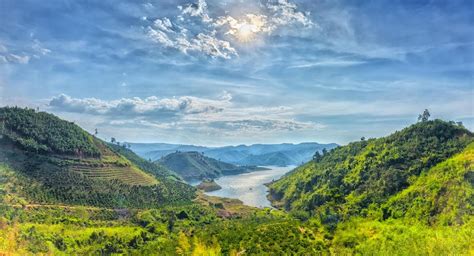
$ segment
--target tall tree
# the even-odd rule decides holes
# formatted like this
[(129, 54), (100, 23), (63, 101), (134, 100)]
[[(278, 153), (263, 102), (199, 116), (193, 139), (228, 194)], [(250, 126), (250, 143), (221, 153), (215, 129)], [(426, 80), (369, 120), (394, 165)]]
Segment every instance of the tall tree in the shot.
[(431, 115), (430, 114), (428, 109), (425, 109), (423, 113), (419, 115), (418, 120), (419, 121), (423, 122), (427, 122), (429, 119)]

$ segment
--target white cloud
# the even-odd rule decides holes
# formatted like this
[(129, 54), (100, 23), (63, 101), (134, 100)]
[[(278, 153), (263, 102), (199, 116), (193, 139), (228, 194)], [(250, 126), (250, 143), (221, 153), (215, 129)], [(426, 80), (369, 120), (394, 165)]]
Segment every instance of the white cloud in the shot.
[(182, 14), (185, 15), (189, 15), (195, 17), (199, 17), (203, 20), (202, 21), (207, 23), (212, 22), (212, 19), (209, 17), (207, 4), (205, 0), (198, 0), (198, 2), (196, 3), (189, 4), (185, 7), (179, 6), (177, 7), (182, 10)]
[(0, 63), (9, 64), (7, 63), (13, 64), (17, 63), (18, 64), (28, 64), (30, 60), (30, 57), (26, 55), (12, 54), (14, 53), (9, 52), (8, 48), (5, 46), (1, 44), (0, 45)]
[(297, 4), (291, 3), (287, 0), (278, 0), (276, 1), (269, 1), (266, 5), (272, 14), (270, 19), (272, 24), (275, 26), (283, 26), (294, 23), (299, 23), (305, 26), (311, 26), (315, 24), (306, 16), (309, 16), (309, 13), (304, 13), (297, 10)]
[(180, 26), (176, 26), (176, 31), (174, 30), (174, 26), (168, 18), (164, 18), (162, 19), (156, 19), (153, 24), (153, 26), (149, 26), (147, 34), (150, 39), (155, 42), (167, 47), (176, 49), (186, 54), (193, 52), (199, 52), (204, 54), (213, 58), (218, 58), (229, 59), (233, 56), (237, 56), (236, 50), (227, 41), (216, 38), (214, 33), (200, 33), (193, 37), (188, 35), (188, 30)]
[(26, 55), (21, 56), (23, 55), (10, 54), (6, 54), (2, 56), (1, 60), (6, 63), (13, 63), (24, 64), (28, 64), (30, 60), (30, 57)]
[(32, 48), (34, 52), (34, 57), (39, 58), (39, 56), (43, 56), (51, 53), (51, 50), (44, 47), (42, 45), (40, 41), (34, 38)]
[(153, 96), (142, 99), (137, 97), (131, 98), (123, 98), (119, 100), (113, 100), (109, 101), (93, 98), (86, 98), (82, 99), (74, 98), (64, 94), (52, 98), (49, 102), (49, 106), (57, 110), (68, 112), (75, 112), (109, 116), (118, 118), (126, 116), (139, 117), (166, 118), (175, 117), (181, 115), (205, 114), (210, 113), (221, 112), (225, 106), (229, 104), (229, 98), (225, 98), (217, 100), (212, 100), (189, 96), (185, 96), (174, 98), (160, 98)]
[(104, 100), (93, 98), (74, 98), (64, 94), (59, 95), (49, 100), (49, 106), (52, 110), (64, 113), (77, 113), (90, 115), (103, 118), (102, 125), (123, 126), (161, 129), (166, 130), (183, 130), (199, 132), (204, 130), (219, 133), (255, 133), (268, 134), (272, 132), (293, 131), (315, 131), (325, 127), (319, 123), (297, 121), (291, 108), (285, 107), (243, 107), (232, 103), (232, 95), (224, 91), (217, 99), (209, 99), (187, 96), (168, 98), (158, 98), (154, 96), (143, 98), (124, 98), (117, 100)]
[(0, 44), (0, 63), (9, 64), (28, 64), (32, 58), (38, 59), (42, 56), (44, 56), (52, 52), (48, 48), (43, 47), (40, 41), (36, 39), (34, 39), (31, 45), (32, 46), (28, 46), (27, 52), (15, 50), (10, 50), (4, 45)]
[[(209, 14), (208, 6), (205, 0), (198, 0), (198, 2), (182, 6), (178, 6), (180, 13), (178, 16), (171, 18), (166, 17), (153, 20), (145, 19), (144, 22), (151, 22), (146, 28), (147, 37), (154, 42), (166, 47), (176, 49), (186, 54), (195, 53), (200, 53), (213, 58), (229, 59), (239, 55), (234, 44), (231, 39), (243, 41), (244, 38), (260, 35), (270, 35), (280, 28), (292, 25), (301, 25), (305, 27), (310, 27), (314, 24), (308, 17), (308, 13), (304, 13), (297, 10), (296, 4), (291, 3), (286, 0), (269, 1), (259, 7), (263, 8), (254, 13), (248, 13), (240, 17), (234, 17), (227, 14), (213, 19)], [(190, 17), (199, 19), (197, 20), (189, 20)]]

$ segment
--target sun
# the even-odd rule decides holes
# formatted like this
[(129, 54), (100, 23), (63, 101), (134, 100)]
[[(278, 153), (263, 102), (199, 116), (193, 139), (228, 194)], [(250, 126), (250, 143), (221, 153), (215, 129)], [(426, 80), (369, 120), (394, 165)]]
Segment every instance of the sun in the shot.
[(256, 32), (256, 27), (252, 24), (250, 24), (246, 22), (244, 22), (238, 26), (236, 35), (237, 39), (243, 42), (247, 42), (251, 41), (254, 37)]
[(254, 41), (258, 35), (262, 33), (267, 32), (268, 29), (266, 25), (267, 25), (266, 16), (257, 14), (247, 14), (239, 19), (229, 18), (225, 21), (229, 25), (230, 29), (227, 33), (232, 35), (239, 41), (248, 43), (246, 42)]

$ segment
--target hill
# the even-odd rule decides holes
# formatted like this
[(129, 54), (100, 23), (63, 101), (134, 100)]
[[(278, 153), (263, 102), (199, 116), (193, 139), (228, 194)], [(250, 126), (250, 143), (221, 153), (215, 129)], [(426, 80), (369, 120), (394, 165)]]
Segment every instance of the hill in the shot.
[[(472, 255), (474, 231), (474, 173), (474, 139), (472, 134), (462, 127), (437, 120), (417, 124), (387, 137), (351, 143), (316, 158), (271, 185), (274, 202), (290, 211), (286, 212), (276, 209), (261, 209), (246, 207), (238, 200), (206, 196), (200, 191), (194, 202), (176, 199), (186, 197), (189, 186), (180, 182), (178, 176), (164, 167), (145, 161), (126, 148), (97, 141), (102, 146), (113, 153), (124, 157), (146, 174), (154, 176), (158, 183), (154, 185), (129, 185), (113, 180), (74, 176), (74, 181), (64, 179), (67, 169), (55, 168), (53, 172), (47, 168), (38, 168), (27, 171), (9, 168), (17, 159), (8, 158), (0, 167), (0, 254), (17, 255), (254, 255)], [(92, 195), (104, 205), (110, 208), (60, 204), (69, 195), (77, 199), (77, 192), (88, 194), (87, 200), (80, 203), (89, 204)], [(26, 151), (7, 139), (9, 144), (2, 144), (1, 150), (6, 152), (5, 145), (32, 159), (39, 157), (46, 161), (59, 156), (55, 153), (40, 153)], [(49, 199), (49, 205), (32, 203), (24, 195), (34, 195), (38, 201)], [(99, 156), (83, 156), (78, 159), (101, 159), (103, 153)], [(33, 178), (35, 172), (46, 180)], [(111, 188), (121, 191), (108, 190), (108, 194), (99, 194)], [(209, 181), (203, 189), (215, 184)], [(124, 206), (137, 208), (129, 209), (116, 208)], [(68, 159), (71, 155), (58, 154)], [(55, 190), (45, 192), (48, 186)], [(75, 183), (74, 187), (62, 186)], [(49, 178), (55, 183), (46, 183)]]
[[(57, 203), (80, 204), (121, 207), (126, 206), (135, 206), (152, 205), (175, 200), (188, 200), (193, 197), (194, 189), (183, 185), (176, 178), (172, 179), (170, 173), (166, 173), (163, 167), (147, 165), (132, 152), (126, 152), (129, 158), (119, 152), (124, 152), (105, 143), (89, 134), (73, 123), (62, 120), (55, 116), (44, 112), (37, 112), (31, 109), (13, 108), (0, 108), (0, 162), (10, 167), (17, 175), (17, 184), (21, 189), (22, 193), (36, 203)], [(183, 191), (176, 194), (174, 186), (178, 187)]]
[(281, 144), (260, 144), (217, 147), (208, 147), (189, 145), (158, 143), (130, 143), (132, 150), (145, 159), (158, 160), (162, 157), (177, 151), (184, 152), (193, 152), (191, 151), (203, 152), (208, 156), (226, 162), (238, 165), (279, 165), (283, 166), (292, 165), (297, 165), (309, 161), (316, 151), (329, 150), (337, 146), (337, 144), (304, 143), (296, 144), (285, 143)]
[(223, 175), (229, 175), (243, 173), (251, 171), (265, 169), (263, 168), (248, 166), (237, 166), (233, 164), (227, 163), (205, 156), (201, 153), (197, 152), (175, 152), (164, 157), (158, 161), (161, 164), (177, 173), (186, 180), (192, 180), (213, 179)]
[(322, 156), (317, 156), (314, 161), (309, 162), (286, 176), (270, 185), (270, 197), (275, 205), (290, 210), (302, 210), (320, 218), (323, 223), (337, 223), (352, 216), (367, 216), (371, 214), (380, 214), (382, 219), (408, 216), (427, 221), (438, 219), (459, 222), (463, 216), (472, 214), (473, 196), (472, 172), (470, 169), (474, 160), (472, 156), (472, 145), (466, 147), (474, 138), (471, 132), (460, 126), (439, 120), (418, 123), (386, 137), (355, 142), (343, 147), (339, 147)]
[(240, 162), (247, 164), (254, 163), (258, 165), (265, 166), (271, 166), (269, 165), (278, 166), (287, 166), (289, 162), (290, 163), (294, 163), (298, 161), (296, 160), (291, 158), (290, 156), (291, 155), (284, 152), (274, 152), (270, 153), (266, 153), (261, 155), (250, 155), (241, 160)]

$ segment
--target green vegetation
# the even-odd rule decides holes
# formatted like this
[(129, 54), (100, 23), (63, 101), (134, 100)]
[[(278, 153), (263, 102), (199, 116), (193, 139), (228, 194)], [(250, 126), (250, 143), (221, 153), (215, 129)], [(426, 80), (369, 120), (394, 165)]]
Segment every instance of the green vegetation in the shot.
[(23, 148), (28, 151), (40, 153), (66, 154), (77, 156), (85, 156), (100, 157), (100, 150), (94, 142), (93, 137), (73, 123), (61, 120), (53, 115), (43, 112), (36, 113), (34, 109), (24, 109), (16, 107), (11, 108), (5, 107), (0, 109), (0, 133), (6, 138), (11, 140)]
[(213, 179), (223, 175), (227, 175), (243, 173), (258, 170), (264, 170), (265, 168), (250, 166), (238, 166), (220, 161), (203, 155), (202, 153), (196, 152), (176, 152), (165, 156), (157, 162), (182, 176), (186, 180), (194, 180)]
[[(0, 108), (1, 122), (5, 124), (0, 134), (0, 162), (15, 170), (16, 176), (12, 183), (24, 198), (28, 198), (29, 203), (86, 205), (122, 208), (127, 207), (141, 208), (192, 200), (195, 196), (194, 188), (180, 181), (178, 177), (165, 168), (139, 158), (128, 150), (113, 147), (90, 135), (76, 125), (43, 112), (37, 113), (32, 109), (10, 108)], [(65, 146), (64, 143), (74, 145), (74, 147)], [(45, 150), (35, 150), (36, 146)], [(25, 141), (33, 142), (26, 146)]]
[[(207, 196), (181, 181), (180, 177), (162, 166), (143, 160), (126, 148), (105, 143), (91, 136), (93, 143), (100, 154), (94, 156), (46, 151), (29, 150), (6, 132), (0, 142), (0, 240), (0, 255), (239, 255), (474, 255), (474, 135), (461, 126), (437, 120), (428, 122), (428, 112), (420, 117), (421, 122), (384, 138), (364, 140), (315, 155), (314, 160), (296, 169), (281, 179), (269, 185), (273, 203), (287, 211), (272, 209), (257, 209), (243, 205), (239, 200)], [(132, 176), (121, 176), (115, 170), (120, 167)], [(27, 140), (31, 137), (24, 134), (17, 138)], [(197, 159), (192, 161), (204, 161), (200, 153)]]
[(208, 179), (204, 180), (198, 185), (195, 187), (206, 192), (217, 191), (215, 190), (220, 190), (222, 187), (213, 180), (211, 179)]
[[(438, 120), (418, 123), (384, 138), (365, 140), (337, 148), (300, 167), (282, 179), (270, 185), (270, 189), (275, 205), (279, 205), (288, 210), (303, 210), (314, 216), (319, 215), (324, 223), (337, 223), (352, 216), (366, 216), (371, 212), (377, 209), (382, 209), (384, 218), (401, 214), (402, 206), (398, 207), (398, 214), (382, 206), (394, 196), (418, 182), (424, 182), (426, 176), (434, 172), (431, 168), (464, 149), (473, 139), (472, 133), (462, 127)], [(461, 174), (458, 179), (465, 179)], [(433, 184), (424, 184), (430, 186)]]

